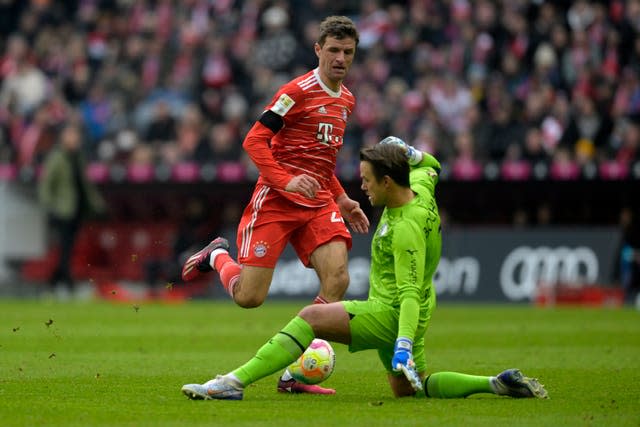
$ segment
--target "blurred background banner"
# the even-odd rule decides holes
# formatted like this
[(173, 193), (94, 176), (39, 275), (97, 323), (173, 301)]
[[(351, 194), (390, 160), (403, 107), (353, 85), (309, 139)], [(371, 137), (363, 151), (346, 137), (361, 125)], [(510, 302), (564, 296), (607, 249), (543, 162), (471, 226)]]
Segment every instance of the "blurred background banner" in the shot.
[[(617, 228), (551, 228), (544, 230), (525, 229), (516, 231), (503, 227), (499, 228), (461, 229), (448, 230), (443, 237), (443, 255), (434, 279), (437, 293), (440, 301), (489, 302), (533, 302), (546, 287), (560, 288), (568, 287), (576, 290), (595, 287), (607, 287), (612, 282), (621, 235)], [(277, 266), (270, 295), (285, 297), (311, 297), (316, 294), (319, 282), (313, 270), (304, 268), (289, 246), (284, 256)], [(370, 236), (354, 235), (354, 244), (350, 255), (349, 270), (351, 279), (348, 295), (352, 298), (365, 298), (368, 291)]]
[(534, 299), (540, 286), (567, 286), (577, 288), (596, 285), (605, 286), (612, 282), (620, 241), (620, 231), (614, 228), (561, 228), (512, 230), (502, 229), (450, 230), (443, 239), (443, 257), (435, 279), (438, 295), (441, 300), (488, 301), (508, 301), (513, 302), (530, 301)]

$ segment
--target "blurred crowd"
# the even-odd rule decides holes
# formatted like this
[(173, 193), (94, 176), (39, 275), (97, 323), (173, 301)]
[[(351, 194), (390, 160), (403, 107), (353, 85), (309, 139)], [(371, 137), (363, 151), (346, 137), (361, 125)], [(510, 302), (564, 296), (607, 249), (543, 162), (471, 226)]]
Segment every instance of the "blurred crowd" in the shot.
[(312, 44), (317, 40), (319, 20), (330, 14), (344, 14), (355, 20), (361, 36), (356, 58), (346, 84), (358, 99), (339, 160), (339, 175), (348, 179), (357, 176), (358, 150), (392, 133), (440, 158), (454, 177), (472, 179), (487, 173), (486, 163), (498, 164), (503, 175), (528, 176), (540, 167), (560, 177), (578, 176), (588, 165), (613, 165), (614, 170), (640, 170), (640, 0), (605, 1), (483, 0), (334, 1), (330, 0), (87, 0), (67, 1), (37, 0), (1, 0), (0, 9), (0, 163), (36, 168), (54, 144), (62, 123), (74, 122), (84, 129), (83, 151), (91, 161), (107, 165), (174, 165), (189, 162), (215, 166), (238, 178), (252, 168), (241, 148), (242, 139), (280, 84), (318, 65)]

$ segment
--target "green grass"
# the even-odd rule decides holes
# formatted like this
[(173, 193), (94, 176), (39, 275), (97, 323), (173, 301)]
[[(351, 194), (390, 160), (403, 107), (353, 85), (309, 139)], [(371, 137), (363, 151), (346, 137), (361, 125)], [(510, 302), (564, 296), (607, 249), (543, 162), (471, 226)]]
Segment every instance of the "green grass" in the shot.
[(275, 392), (276, 374), (246, 389), (244, 402), (189, 401), (179, 392), (182, 383), (203, 382), (218, 373), (225, 373), (251, 357), (256, 349), (295, 314), (303, 302), (285, 303), (270, 301), (260, 309), (244, 310), (227, 303), (197, 302), (182, 305), (85, 303), (58, 304), (35, 301), (0, 300), (0, 426), (52, 425), (79, 426), (105, 425), (150, 426), (240, 425), (255, 426), (388, 426), (392, 425), (473, 426), (640, 426), (640, 312), (629, 309), (538, 309), (522, 306), (441, 305), (435, 312), (427, 338), (429, 371), (449, 370), (487, 375), (515, 366), (546, 384), (551, 400), (515, 399), (485, 395), (453, 400), (393, 398), (374, 351), (349, 355), (344, 345), (335, 345), (337, 360), (335, 373), (325, 384), (339, 390), (335, 396), (283, 395)]

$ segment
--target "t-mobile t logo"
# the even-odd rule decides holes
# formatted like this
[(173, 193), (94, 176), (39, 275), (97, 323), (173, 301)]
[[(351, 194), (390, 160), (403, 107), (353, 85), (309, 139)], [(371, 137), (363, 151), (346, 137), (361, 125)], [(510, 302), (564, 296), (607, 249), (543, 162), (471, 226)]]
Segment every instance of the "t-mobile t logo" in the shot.
[(317, 139), (319, 139), (322, 143), (326, 144), (330, 144), (332, 140), (332, 137), (333, 125), (329, 123), (325, 123), (319, 122), (318, 125)]

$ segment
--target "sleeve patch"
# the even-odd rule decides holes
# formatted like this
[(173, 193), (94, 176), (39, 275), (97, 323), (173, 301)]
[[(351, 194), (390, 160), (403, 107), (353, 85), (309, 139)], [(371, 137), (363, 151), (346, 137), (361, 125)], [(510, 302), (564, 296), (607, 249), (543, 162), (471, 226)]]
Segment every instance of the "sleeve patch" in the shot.
[(295, 103), (293, 99), (286, 94), (283, 93), (271, 108), (270, 110), (279, 115), (279, 116), (283, 116), (292, 108)]

